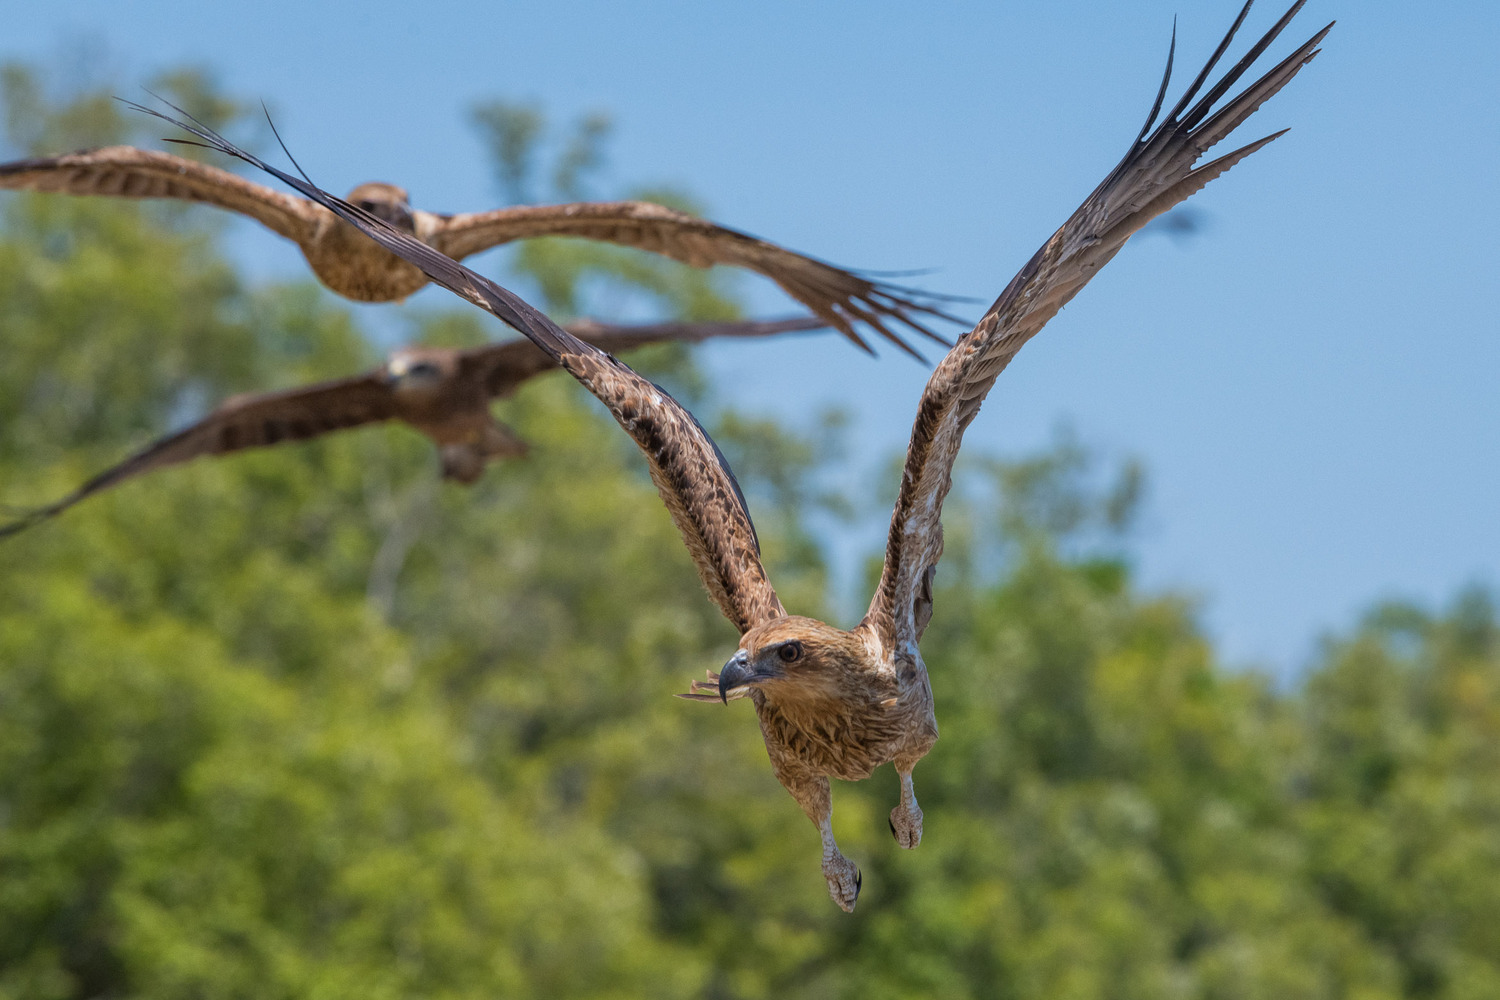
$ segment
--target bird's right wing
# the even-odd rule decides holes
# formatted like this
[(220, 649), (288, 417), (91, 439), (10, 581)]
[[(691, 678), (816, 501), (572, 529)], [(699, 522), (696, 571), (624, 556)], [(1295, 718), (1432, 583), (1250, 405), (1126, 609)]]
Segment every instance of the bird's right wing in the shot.
[(1171, 72), (1172, 58), (1145, 127), (1120, 163), (1014, 277), (974, 330), (964, 335), (932, 375), (919, 403), (889, 531), (884, 570), (863, 624), (874, 630), (886, 650), (911, 657), (931, 614), (933, 573), (942, 551), (941, 508), (951, 484), (951, 471), (964, 433), (999, 375), (1023, 346), (1151, 219), (1165, 212), (1283, 133), (1279, 131), (1198, 166), (1199, 157), (1231, 133), (1315, 57), (1331, 23), (1217, 110), (1215, 106), (1269, 46), (1306, 1), (1298, 0), (1248, 53), (1205, 91), (1203, 86), (1250, 10), (1248, 1), (1210, 60), (1155, 131), (1150, 130), (1162, 106)]
[(278, 392), (232, 396), (211, 413), (193, 425), (158, 440), (96, 476), (65, 497), (0, 528), (0, 539), (58, 514), (90, 496), (138, 475), (206, 455), (215, 455), (317, 437), (333, 431), (389, 419), (397, 415), (397, 399), (380, 374), (369, 374)]
[(54, 157), (25, 159), (0, 165), (0, 189), (117, 197), (174, 199), (209, 203), (253, 218), (282, 236), (300, 243), (312, 234), (319, 211), (307, 201), (255, 184), (227, 171), (170, 154), (124, 146), (112, 146)]
[[(585, 319), (563, 324), (565, 331), (609, 354), (663, 342), (697, 343), (712, 338), (750, 338), (823, 329), (829, 325), (818, 317), (804, 316), (778, 320), (701, 322), (683, 321), (637, 324), (611, 324)], [(539, 374), (559, 367), (559, 363), (529, 340), (521, 339), (467, 350), (458, 355), (465, 370), (482, 372), (490, 396), (495, 397), (509, 394), (521, 383)]]
[(721, 611), (743, 633), (761, 622), (786, 615), (760, 561), (759, 546), (745, 500), (723, 455), (695, 418), (666, 392), (608, 354), (570, 334), (513, 293), (360, 208), (330, 194), (305, 179), (288, 174), (243, 151), (206, 126), (137, 106), (139, 110), (175, 124), (199, 137), (206, 146), (234, 156), (263, 169), (365, 233), (382, 248), (420, 268), (430, 279), (492, 314), (525, 335), (601, 400), (646, 456), (652, 478), (697, 567), (702, 582)]
[(957, 322), (936, 307), (937, 297), (879, 282), (742, 232), (654, 203), (637, 201), (514, 207), (445, 217), (426, 241), (455, 260), (505, 242), (544, 236), (566, 236), (607, 242), (657, 253), (695, 267), (736, 266), (762, 274), (861, 347), (869, 349), (854, 327), (863, 323), (906, 352), (920, 357), (892, 328), (903, 326), (948, 347), (950, 343), (926, 327), (923, 319), (936, 318)]

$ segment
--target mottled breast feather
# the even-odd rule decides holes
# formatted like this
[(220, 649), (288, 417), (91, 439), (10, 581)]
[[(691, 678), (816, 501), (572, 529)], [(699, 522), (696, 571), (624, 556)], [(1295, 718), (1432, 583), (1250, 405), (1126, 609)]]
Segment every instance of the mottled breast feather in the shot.
[(1281, 134), (1277, 132), (1196, 168), (1194, 163), (1286, 84), (1314, 55), (1330, 24), (1217, 111), (1213, 108), (1287, 25), (1304, 3), (1300, 0), (1222, 78), (1204, 91), (1204, 84), (1251, 8), (1248, 2), (1209, 61), (1155, 131), (1150, 130), (1161, 108), (1172, 70), (1171, 54), (1155, 104), (1140, 134), (1119, 164), (1010, 282), (976, 327), (964, 335), (935, 370), (919, 403), (889, 532), (883, 574), (862, 625), (875, 631), (889, 655), (901, 656), (914, 648), (931, 613), (931, 575), (942, 551), (941, 507), (951, 485), (952, 466), (965, 431), (997, 377), (1019, 350), (1114, 256), (1133, 233)]

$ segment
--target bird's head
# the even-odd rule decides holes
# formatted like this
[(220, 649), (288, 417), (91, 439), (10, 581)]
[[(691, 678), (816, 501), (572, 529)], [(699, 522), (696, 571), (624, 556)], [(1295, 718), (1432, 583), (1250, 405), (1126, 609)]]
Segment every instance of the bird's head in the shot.
[(450, 352), (417, 348), (404, 348), (391, 353), (385, 369), (387, 382), (398, 392), (417, 392), (428, 391), (440, 385), (454, 374), (454, 361)]
[(771, 701), (837, 698), (844, 689), (844, 680), (850, 672), (862, 669), (869, 655), (858, 635), (807, 617), (788, 616), (775, 619), (750, 630), (742, 637), (739, 649), (719, 673), (719, 692), (721, 699), (727, 701), (731, 693), (746, 688), (757, 690)]
[(397, 186), (380, 182), (371, 182), (356, 186), (347, 197), (347, 201), (408, 234), (414, 233), (415, 229), (413, 216), (406, 190)]

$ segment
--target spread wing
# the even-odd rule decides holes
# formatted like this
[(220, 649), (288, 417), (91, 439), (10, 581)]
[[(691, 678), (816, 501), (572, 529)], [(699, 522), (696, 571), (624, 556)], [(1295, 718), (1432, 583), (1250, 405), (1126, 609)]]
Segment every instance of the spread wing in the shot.
[(868, 345), (855, 331), (856, 324), (865, 324), (902, 349), (921, 358), (891, 327), (904, 326), (947, 347), (948, 342), (927, 328), (920, 317), (950, 318), (934, 306), (935, 298), (909, 289), (881, 283), (724, 226), (653, 203), (628, 201), (516, 207), (446, 217), (426, 241), (455, 260), (512, 240), (544, 236), (568, 236), (612, 243), (658, 253), (697, 268), (725, 265), (749, 269), (772, 279), (787, 293), (868, 351)]
[(90, 496), (146, 472), (187, 461), (205, 455), (215, 455), (317, 437), (328, 432), (389, 419), (398, 415), (397, 399), (379, 374), (371, 374), (278, 392), (231, 397), (201, 421), (181, 431), (162, 438), (91, 479), (64, 498), (0, 528), (0, 538), (13, 534), (35, 523), (54, 516)]
[(319, 212), (311, 203), (248, 181), (232, 173), (177, 156), (126, 146), (112, 146), (54, 157), (26, 159), (0, 165), (0, 189), (138, 198), (164, 198), (204, 202), (252, 217), (284, 237), (300, 242), (310, 236)]
[(1275, 133), (1195, 168), (1200, 156), (1230, 133), (1314, 57), (1329, 25), (1216, 112), (1213, 108), (1287, 25), (1305, 1), (1299, 0), (1247, 54), (1199, 97), (1199, 92), (1251, 8), (1248, 2), (1208, 63), (1156, 130), (1149, 131), (1162, 105), (1171, 71), (1172, 57), (1147, 123), (1123, 160), (1015, 276), (974, 330), (963, 336), (932, 375), (919, 404), (890, 528), (882, 577), (863, 624), (875, 630), (889, 652), (913, 651), (931, 614), (932, 576), (942, 551), (941, 506), (951, 484), (951, 471), (963, 434), (997, 377), (1019, 350), (1118, 252), (1130, 235), (1281, 134)]
[(368, 213), (235, 147), (212, 129), (135, 106), (194, 133), (208, 146), (257, 165), (364, 232), (385, 250), (417, 266), (434, 281), (489, 312), (521, 332), (602, 401), (645, 454), (653, 480), (696, 565), (704, 585), (725, 616), (743, 633), (762, 622), (785, 614), (760, 562), (758, 541), (742, 494), (720, 450), (689, 412), (666, 393), (611, 356), (562, 329), (518, 296)]
[[(820, 318), (808, 316), (766, 321), (681, 322), (618, 325), (583, 319), (563, 326), (576, 337), (606, 353), (612, 354), (660, 342), (697, 342), (720, 337), (750, 338), (822, 329), (829, 325)], [(528, 379), (558, 367), (559, 363), (529, 340), (521, 339), (464, 351), (459, 356), (462, 369), (482, 373), (490, 396), (504, 396)]]

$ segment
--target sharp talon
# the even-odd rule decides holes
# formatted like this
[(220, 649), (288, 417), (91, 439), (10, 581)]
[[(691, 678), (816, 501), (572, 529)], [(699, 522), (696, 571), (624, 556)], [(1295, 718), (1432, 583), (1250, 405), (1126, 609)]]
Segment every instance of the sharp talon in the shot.
[(830, 895), (836, 905), (846, 912), (853, 912), (862, 884), (862, 874), (859, 867), (841, 855), (837, 854), (824, 860), (823, 873), (827, 881)]
[(888, 825), (894, 838), (899, 842), (900, 838), (897, 832), (892, 819), (888, 817)]

